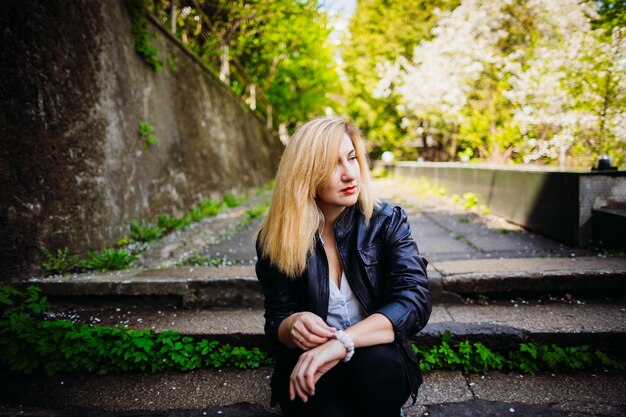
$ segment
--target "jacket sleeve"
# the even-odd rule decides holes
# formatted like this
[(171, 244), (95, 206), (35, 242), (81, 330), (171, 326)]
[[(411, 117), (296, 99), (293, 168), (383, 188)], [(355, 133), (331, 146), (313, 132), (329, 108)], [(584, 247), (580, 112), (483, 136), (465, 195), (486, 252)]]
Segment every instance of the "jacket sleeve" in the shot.
[(393, 325), (396, 339), (405, 339), (414, 335), (426, 326), (432, 310), (432, 306), (426, 271), (428, 261), (420, 255), (416, 244), (411, 236), (411, 230), (405, 213), (401, 208), (396, 206), (388, 220), (387, 227), (383, 229), (383, 243), (382, 252), (386, 275), (382, 277), (381, 293), (382, 307), (375, 311), (387, 317)]
[(283, 346), (278, 337), (278, 329), (283, 320), (297, 311), (298, 306), (298, 302), (294, 292), (293, 283), (272, 264), (267, 257), (262, 256), (258, 241), (256, 247), (258, 260), (255, 268), (257, 277), (261, 284), (265, 299), (264, 303), (265, 311), (265, 324), (264, 328), (266, 337), (270, 343), (276, 347)]

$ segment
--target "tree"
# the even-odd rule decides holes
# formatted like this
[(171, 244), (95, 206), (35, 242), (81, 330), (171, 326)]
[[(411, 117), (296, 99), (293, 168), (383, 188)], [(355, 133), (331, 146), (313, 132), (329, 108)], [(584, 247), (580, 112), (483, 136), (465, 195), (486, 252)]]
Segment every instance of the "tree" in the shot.
[[(293, 127), (297, 122), (322, 113), (326, 107), (335, 106), (328, 95), (339, 90), (340, 86), (328, 40), (330, 30), (327, 26), (326, 15), (319, 10), (315, 0), (267, 0), (263, 1), (241, 0), (231, 1), (179, 0), (177, 10), (177, 34), (186, 45), (196, 52), (199, 57), (213, 68), (222, 68), (221, 75), (232, 73), (227, 80), (236, 92), (253, 101), (265, 98), (272, 108), (274, 117), (281, 123), (286, 123)], [(172, 4), (168, 0), (153, 3), (151, 9), (162, 22), (169, 22)]]
[(408, 126), (403, 123), (401, 114), (398, 109), (399, 102), (396, 93), (382, 96), (374, 94), (379, 81), (379, 73), (385, 69), (384, 62), (392, 62), (399, 57), (412, 57), (414, 46), (423, 40), (431, 38), (430, 31), (437, 21), (441, 9), (448, 9), (458, 5), (458, 0), (421, 0), (408, 2), (401, 0), (363, 0), (358, 2), (357, 9), (349, 24), (350, 36), (345, 40), (342, 55), (344, 63), (343, 69), (346, 79), (346, 111), (363, 131), (368, 140), (370, 155), (377, 158), (384, 150), (395, 150), (405, 155), (416, 156), (415, 135), (407, 130)]
[(406, 120), (420, 126), (423, 134), (437, 142), (445, 152), (440, 158), (454, 157), (458, 150), (463, 154), (493, 161), (533, 161), (588, 166), (599, 153), (610, 152), (618, 163), (624, 159), (626, 107), (623, 28), (614, 27), (609, 38), (602, 29), (593, 29), (591, 22), (598, 17), (592, 3), (582, 3), (576, 0), (513, 0), (504, 2), (495, 0), (464, 0), (457, 8), (442, 15), (433, 30), (433, 38), (415, 45), (412, 59), (401, 58), (387, 64), (377, 91), (380, 96), (397, 94)]

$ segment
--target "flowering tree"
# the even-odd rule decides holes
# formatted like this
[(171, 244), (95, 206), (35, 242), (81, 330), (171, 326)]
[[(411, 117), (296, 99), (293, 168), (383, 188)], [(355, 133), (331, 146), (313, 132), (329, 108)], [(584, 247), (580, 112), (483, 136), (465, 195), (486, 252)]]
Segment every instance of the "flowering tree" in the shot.
[(432, 32), (434, 37), (415, 46), (412, 59), (401, 57), (380, 67), (380, 80), (373, 94), (379, 97), (395, 94), (399, 96), (405, 125), (412, 127), (416, 135), (437, 143), (445, 152), (437, 155), (442, 159), (463, 154), (493, 161), (558, 161), (562, 164), (588, 165), (598, 153), (611, 153), (617, 162), (623, 161), (626, 142), (626, 95), (624, 27), (614, 26), (608, 30), (592, 27), (592, 21), (598, 18), (594, 4), (570, 0), (464, 0), (457, 8), (441, 15), (437, 25)]

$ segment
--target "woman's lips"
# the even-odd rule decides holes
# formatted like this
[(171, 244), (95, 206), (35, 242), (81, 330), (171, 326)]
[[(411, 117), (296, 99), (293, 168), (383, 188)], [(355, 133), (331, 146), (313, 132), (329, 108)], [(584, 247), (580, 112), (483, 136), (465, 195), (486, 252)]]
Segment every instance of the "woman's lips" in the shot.
[(348, 187), (341, 190), (342, 193), (347, 194), (354, 194), (357, 190), (357, 186), (350, 186), (352, 187)]

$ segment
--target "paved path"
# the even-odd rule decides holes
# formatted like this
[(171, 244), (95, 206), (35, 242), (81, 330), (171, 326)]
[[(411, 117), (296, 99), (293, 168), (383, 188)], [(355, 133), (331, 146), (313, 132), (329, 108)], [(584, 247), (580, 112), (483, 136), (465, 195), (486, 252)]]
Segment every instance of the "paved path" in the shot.
[[(13, 400), (11, 407), (0, 408), (0, 416), (12, 416), (27, 410), (30, 417), (81, 415), (77, 410), (90, 410), (88, 416), (246, 416), (267, 417), (277, 415), (279, 410), (269, 408), (269, 392), (268, 381), (271, 374), (270, 367), (242, 372), (230, 369), (220, 370), (205, 369), (187, 373), (164, 373), (153, 375), (120, 375), (98, 376), (91, 375), (40, 377), (24, 376), (12, 379), (0, 378), (0, 392)], [(607, 416), (616, 417), (626, 415), (623, 394), (626, 390), (626, 374), (613, 372), (593, 374), (555, 375), (546, 374), (533, 376), (492, 372), (485, 375), (473, 374), (465, 375), (457, 371), (433, 371), (426, 374), (415, 407), (408, 401), (404, 408), (406, 417), (429, 416), (523, 416), (527, 417), (548, 416), (563, 416), (578, 417)], [(18, 406), (27, 403), (29, 408)]]

